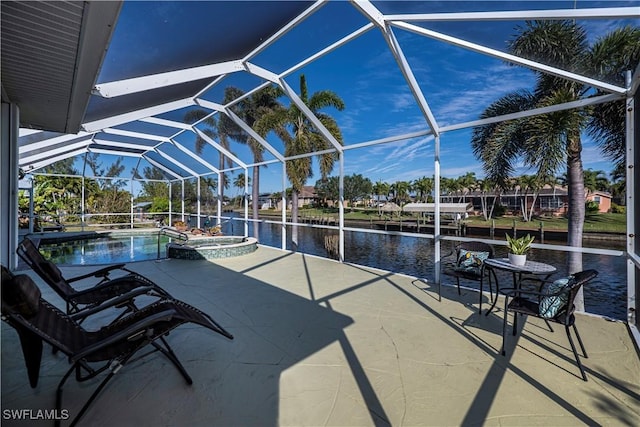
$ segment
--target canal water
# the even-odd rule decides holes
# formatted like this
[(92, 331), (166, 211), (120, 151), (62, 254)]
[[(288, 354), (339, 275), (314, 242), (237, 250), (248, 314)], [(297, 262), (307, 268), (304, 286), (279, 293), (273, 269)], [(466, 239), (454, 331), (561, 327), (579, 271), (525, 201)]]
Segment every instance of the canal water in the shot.
[[(345, 232), (345, 261), (358, 264), (423, 278), (430, 282), (434, 281), (434, 247), (431, 239), (392, 235), (375, 234), (363, 232)], [(626, 258), (603, 255), (583, 254), (583, 267), (599, 271), (599, 276), (588, 284), (584, 289), (586, 311), (619, 320), (626, 320)], [(299, 241), (298, 251), (320, 256), (327, 257), (328, 253), (325, 247), (325, 235), (330, 234), (338, 234), (334, 231), (316, 228), (298, 227)], [(559, 270), (551, 278), (559, 278), (566, 275), (567, 253), (560, 251), (532, 249), (529, 254), (529, 259), (553, 265)], [(261, 223), (258, 239), (261, 244), (279, 248), (281, 244), (281, 225)], [(625, 245), (621, 242), (598, 242), (593, 247), (623, 250)], [(440, 250), (443, 256), (451, 251), (455, 242), (444, 241)], [(507, 251), (506, 246), (495, 246), (497, 257), (506, 257)], [(464, 286), (478, 288), (477, 283), (472, 281), (464, 281)], [(499, 276), (501, 283), (510, 279), (504, 276)], [(443, 282), (451, 284), (451, 279), (445, 276)], [(233, 227), (242, 227), (241, 223), (235, 222)], [(289, 226), (287, 232), (289, 237), (291, 230)], [(292, 249), (289, 241), (287, 248)], [(249, 226), (249, 235), (253, 230)], [(233, 230), (224, 230), (227, 234)]]

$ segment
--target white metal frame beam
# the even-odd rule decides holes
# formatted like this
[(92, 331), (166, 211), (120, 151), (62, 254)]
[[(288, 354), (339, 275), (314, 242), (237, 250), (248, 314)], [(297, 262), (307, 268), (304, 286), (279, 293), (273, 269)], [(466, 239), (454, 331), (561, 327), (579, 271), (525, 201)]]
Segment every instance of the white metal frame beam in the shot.
[(177, 148), (212, 171), (212, 172), (217, 173), (219, 172), (218, 168), (217, 168), (192, 151), (188, 149), (181, 144), (173, 140), (170, 142)]
[(113, 150), (101, 148), (93, 148), (89, 147), (87, 151), (91, 153), (95, 153), (109, 155), (132, 157), (140, 158), (141, 157), (141, 153), (129, 152), (125, 151)]
[(153, 151), (156, 147), (152, 145), (148, 145), (132, 143), (116, 141), (113, 141), (108, 139), (98, 138), (94, 138), (93, 141), (94, 143), (99, 144), (121, 148), (125, 148), (145, 151)]
[(338, 152), (342, 152), (342, 145), (326, 128), (312, 111), (304, 103), (290, 86), (289, 86), (284, 79), (280, 79), (280, 85), (291, 100), (312, 123), (316, 128), (324, 137), (328, 141), (329, 141)]
[(45, 152), (19, 158), (19, 165), (22, 167), (29, 164), (38, 162), (43, 159), (53, 157), (51, 156), (65, 155), (70, 152), (74, 152), (78, 149), (85, 149), (92, 143), (92, 139), (87, 139), (71, 144), (62, 146), (57, 148), (45, 151)]
[(142, 158), (143, 158), (152, 165), (156, 167), (179, 180), (183, 182), (184, 178), (175, 172), (158, 162), (150, 158), (146, 155), (143, 155)]
[(270, 144), (242, 120), (229, 108), (225, 108), (224, 113), (230, 118), (250, 136), (256, 140), (272, 154), (276, 159), (280, 161), (284, 161), (284, 157)]
[(106, 128), (101, 131), (108, 134), (110, 134), (129, 137), (148, 140), (159, 142), (165, 142), (170, 141), (168, 137), (145, 133), (112, 128)]
[(238, 158), (225, 148), (211, 138), (202, 131), (194, 126), (192, 130), (206, 142), (214, 147), (237, 164), (246, 169), (246, 164)]
[(92, 93), (105, 98), (111, 98), (179, 84), (202, 79), (216, 77), (221, 75), (245, 70), (241, 60), (234, 60), (225, 62), (162, 73), (127, 79), (100, 84), (96, 84)]
[(25, 165), (26, 169), (30, 172), (45, 167), (58, 161), (62, 160), (82, 154), (88, 151), (87, 147), (86, 147), (73, 151), (67, 152), (63, 154), (56, 156), (47, 158), (40, 161), (35, 162)]
[(387, 28), (385, 32), (385, 37), (390, 45), (391, 50), (398, 64), (421, 111), (433, 133), (437, 137), (440, 133), (439, 126), (435, 117), (429, 106), (419, 85), (397, 39), (391, 28)]
[(563, 78), (598, 88), (607, 92), (622, 94), (626, 93), (628, 89), (614, 85), (554, 67), (543, 64), (491, 48), (474, 43), (455, 37), (450, 36), (415, 25), (397, 21), (389, 23), (394, 26), (416, 34), (425, 36), (476, 52), (490, 56), (548, 74)]
[(187, 98), (137, 110), (122, 114), (84, 123), (82, 125), (83, 130), (90, 132), (96, 132), (102, 129), (118, 125), (153, 116), (175, 110), (195, 105), (193, 98)]
[(353, 3), (361, 13), (379, 28), (407, 83), (428, 125), (435, 136), (438, 136), (440, 132), (438, 124), (433, 114), (406, 58), (399, 43), (392, 30), (388, 25), (383, 14), (368, 0), (359, 0)]
[(159, 118), (155, 117), (146, 117), (144, 118), (140, 118), (139, 121), (169, 127), (185, 130), (191, 130), (191, 125), (184, 123)]
[(541, 10), (505, 11), (481, 12), (432, 13), (423, 14), (419, 13), (413, 14), (390, 14), (385, 16), (385, 19), (391, 21), (404, 21), (408, 22), (427, 21), (482, 21), (525, 20), (549, 20), (605, 18), (613, 19), (620, 18), (631, 18), (640, 16), (640, 13), (636, 7), (619, 7), (617, 8), (595, 8), (573, 9)]
[(550, 106), (537, 108), (525, 111), (476, 120), (442, 127), (440, 131), (445, 132), (468, 128), (517, 119), (555, 112), (578, 108), (610, 102), (617, 100), (624, 99), (624, 95), (612, 94), (602, 95)]
[(192, 175), (192, 177), (197, 177), (200, 175), (192, 169), (188, 167), (182, 163), (160, 150), (155, 150), (156, 153), (165, 159), (170, 162)]
[(63, 143), (67, 143), (75, 140), (76, 139), (89, 139), (95, 134), (85, 132), (81, 132), (77, 134), (67, 134), (35, 142), (29, 143), (25, 143), (21, 144), (19, 138), (19, 151), (22, 155), (27, 152), (37, 150), (48, 147)]

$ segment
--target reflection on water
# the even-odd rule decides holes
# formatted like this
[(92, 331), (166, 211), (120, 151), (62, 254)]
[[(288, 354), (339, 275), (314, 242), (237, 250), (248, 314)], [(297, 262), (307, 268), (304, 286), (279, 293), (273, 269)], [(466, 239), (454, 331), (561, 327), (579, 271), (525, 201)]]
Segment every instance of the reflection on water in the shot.
[[(405, 236), (385, 235), (356, 232), (345, 232), (345, 261), (353, 263), (424, 278), (430, 281), (434, 281), (434, 265), (433, 258), (434, 248), (432, 240)], [(604, 255), (583, 254), (583, 268), (596, 269), (600, 275), (585, 288), (585, 305), (588, 312), (626, 321), (626, 261), (624, 257), (616, 257)], [(298, 227), (299, 241), (298, 251), (325, 257), (327, 252), (324, 246), (324, 237), (328, 234), (336, 234), (336, 231), (314, 228)], [(552, 278), (558, 278), (566, 274), (567, 252), (533, 249), (529, 255), (530, 259), (554, 265), (559, 271)], [(278, 224), (261, 224), (259, 242), (264, 245), (281, 247), (281, 230)], [(441, 247), (442, 256), (447, 255), (453, 248), (454, 242), (444, 241)], [(507, 251), (506, 246), (496, 246), (496, 257), (506, 257)], [(466, 280), (465, 286), (478, 288), (478, 283)], [(612, 243), (610, 249), (623, 249), (620, 243)], [(606, 247), (599, 241), (597, 247)], [(289, 236), (290, 226), (286, 230)], [(290, 242), (286, 248), (291, 249)]]
[[(158, 235), (152, 235), (105, 237), (48, 244), (42, 244), (39, 248), (42, 253), (54, 263), (64, 265), (89, 265), (123, 263), (145, 260), (158, 259)], [(166, 257), (166, 244), (171, 240), (166, 236), (160, 236), (160, 257)]]

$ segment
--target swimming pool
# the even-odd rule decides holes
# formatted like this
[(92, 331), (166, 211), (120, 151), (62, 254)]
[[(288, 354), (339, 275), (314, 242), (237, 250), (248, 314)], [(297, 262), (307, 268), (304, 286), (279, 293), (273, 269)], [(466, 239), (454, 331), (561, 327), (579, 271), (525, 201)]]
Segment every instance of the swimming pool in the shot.
[[(53, 262), (60, 265), (97, 265), (102, 264), (125, 263), (136, 261), (152, 260), (166, 257), (166, 244), (172, 240), (167, 236), (155, 234), (117, 235), (110, 235), (98, 237), (84, 238), (68, 241), (49, 242), (45, 241), (40, 244), (39, 249), (45, 256)], [(158, 254), (158, 239), (160, 239), (159, 250)]]

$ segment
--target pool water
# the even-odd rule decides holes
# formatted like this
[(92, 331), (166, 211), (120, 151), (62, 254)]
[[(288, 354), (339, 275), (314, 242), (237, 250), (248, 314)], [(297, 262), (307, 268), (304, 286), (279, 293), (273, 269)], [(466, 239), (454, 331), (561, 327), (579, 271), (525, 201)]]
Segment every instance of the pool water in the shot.
[(44, 256), (56, 264), (67, 265), (97, 265), (102, 264), (125, 263), (136, 261), (152, 260), (166, 257), (166, 246), (171, 240), (168, 236), (148, 235), (111, 236), (61, 242), (49, 243), (44, 242), (38, 247)]

